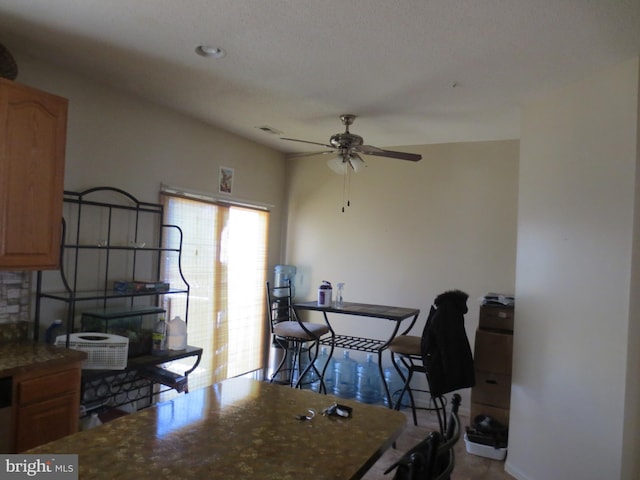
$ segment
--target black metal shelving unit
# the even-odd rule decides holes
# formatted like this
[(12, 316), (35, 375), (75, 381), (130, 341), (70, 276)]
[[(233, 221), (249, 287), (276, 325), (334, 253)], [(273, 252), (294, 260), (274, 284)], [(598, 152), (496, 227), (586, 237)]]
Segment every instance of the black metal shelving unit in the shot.
[[(34, 340), (38, 342), (41, 318), (53, 311), (63, 319), (67, 348), (70, 335), (78, 329), (77, 316), (86, 310), (108, 309), (114, 306), (129, 309), (133, 315), (138, 310), (148, 310), (150, 306), (162, 307), (166, 299), (181, 298), (179, 315), (188, 323), (189, 295), (190, 287), (182, 272), (183, 233), (179, 226), (163, 224), (164, 209), (162, 204), (142, 202), (123, 190), (111, 187), (98, 187), (79, 192), (65, 191), (60, 254), (60, 270), (37, 272), (35, 311)], [(127, 401), (111, 402), (111, 407), (141, 398), (141, 391), (157, 382), (148, 373), (152, 367), (181, 358), (194, 357), (194, 366), (185, 372), (185, 377), (198, 367), (203, 349), (189, 346), (184, 352), (173, 352), (165, 356), (144, 355), (136, 358), (129, 358), (125, 370), (83, 370), (83, 400), (94, 404), (123, 397)], [(175, 269), (182, 283), (162, 290), (118, 291), (114, 289), (114, 281), (140, 281), (152, 283), (160, 280), (164, 260), (168, 268)], [(150, 394), (151, 388), (143, 396), (152, 396), (166, 390), (158, 389)]]

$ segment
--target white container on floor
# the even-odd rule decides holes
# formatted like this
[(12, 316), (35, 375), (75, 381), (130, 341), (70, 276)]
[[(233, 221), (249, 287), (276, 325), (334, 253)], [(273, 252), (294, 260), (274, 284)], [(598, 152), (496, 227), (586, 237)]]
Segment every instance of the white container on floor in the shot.
[(496, 460), (505, 460), (507, 452), (507, 448), (496, 448), (489, 445), (485, 445), (473, 442), (469, 440), (467, 435), (465, 432), (464, 438), (466, 449), (468, 453)]

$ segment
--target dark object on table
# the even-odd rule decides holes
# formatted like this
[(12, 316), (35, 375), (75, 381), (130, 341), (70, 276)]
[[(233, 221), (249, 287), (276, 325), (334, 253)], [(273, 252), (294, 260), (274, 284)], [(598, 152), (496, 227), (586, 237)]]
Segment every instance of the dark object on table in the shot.
[(15, 80), (17, 76), (18, 72), (18, 68), (14, 58), (9, 51), (4, 45), (0, 44), (0, 77), (9, 79), (10, 80)]
[(337, 416), (345, 418), (351, 418), (352, 414), (352, 408), (348, 406), (336, 403), (333, 403), (331, 406), (323, 410), (323, 416)]

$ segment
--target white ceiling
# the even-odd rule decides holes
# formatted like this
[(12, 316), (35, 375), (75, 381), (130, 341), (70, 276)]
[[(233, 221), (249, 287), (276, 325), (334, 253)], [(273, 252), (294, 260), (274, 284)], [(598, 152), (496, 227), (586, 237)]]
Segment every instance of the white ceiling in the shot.
[[(384, 147), (446, 142), (514, 138), (519, 137), (519, 107), (529, 98), (640, 54), (640, 0), (169, 0), (1, 0), (0, 5), (0, 42), (16, 53), (36, 57), (174, 109), (285, 152), (312, 151), (314, 146), (282, 140), (255, 127), (268, 126), (283, 132), (284, 136), (325, 143), (331, 134), (344, 131), (338, 117), (345, 112), (359, 115), (351, 131), (363, 136), (367, 144)], [(218, 60), (207, 59), (193, 53), (198, 43), (224, 47), (228, 56)]]

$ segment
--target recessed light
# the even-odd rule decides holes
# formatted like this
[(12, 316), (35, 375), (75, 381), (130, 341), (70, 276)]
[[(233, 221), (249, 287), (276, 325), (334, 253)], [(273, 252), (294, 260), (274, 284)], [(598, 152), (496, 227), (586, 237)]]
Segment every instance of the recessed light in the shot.
[(209, 57), (218, 59), (222, 58), (226, 55), (226, 51), (220, 47), (216, 47), (207, 45), (199, 45), (195, 48), (195, 52), (199, 55), (205, 57)]

